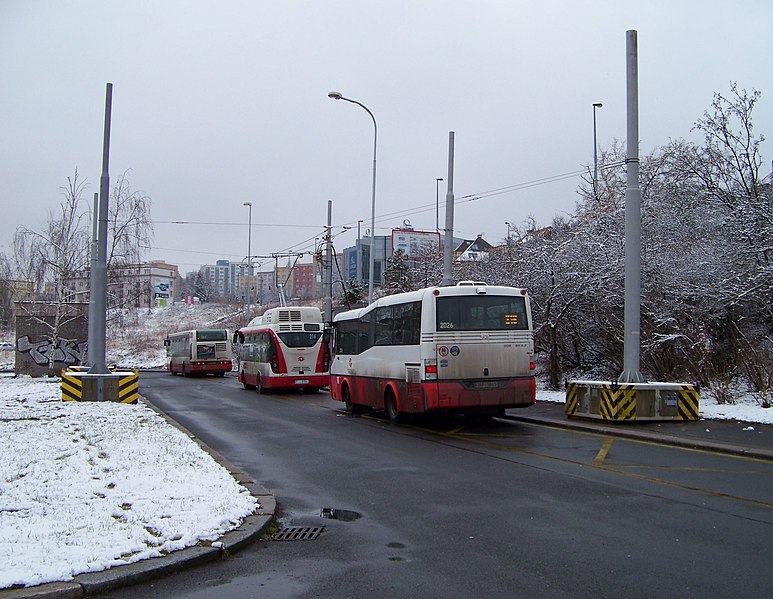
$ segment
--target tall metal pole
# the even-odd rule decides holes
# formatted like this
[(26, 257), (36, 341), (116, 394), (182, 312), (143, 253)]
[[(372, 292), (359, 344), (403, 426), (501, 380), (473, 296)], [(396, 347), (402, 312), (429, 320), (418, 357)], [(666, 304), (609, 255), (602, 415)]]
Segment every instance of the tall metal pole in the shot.
[(444, 246), (444, 262), (442, 283), (447, 286), (453, 284), (452, 263), (453, 244), (454, 216), (454, 194), (453, 190), (454, 176), (454, 143), (455, 135), (454, 131), (449, 131), (448, 168), (446, 202), (446, 212)]
[(87, 363), (90, 367), (94, 362), (94, 352), (97, 321), (94, 290), (95, 284), (94, 285), (98, 248), (98, 223), (99, 201), (99, 194), (95, 192), (93, 200), (92, 225), (92, 238), (90, 252), (90, 282), (89, 287), (91, 291), (89, 295), (88, 322), (87, 359)]
[(357, 234), (356, 257), (356, 276), (357, 280), (360, 285), (362, 284), (362, 263), (361, 240), (361, 227), (362, 219), (357, 221)]
[(598, 177), (597, 176), (598, 165), (597, 148), (597, 136), (596, 113), (596, 109), (602, 107), (602, 103), (593, 103), (593, 130), (594, 152), (594, 168), (593, 185), (594, 197), (597, 198), (598, 197), (597, 186)]
[(332, 221), (332, 200), (328, 200), (327, 211), (327, 223), (325, 237), (325, 260), (323, 266), (323, 284), (324, 290), (323, 303), (324, 321), (328, 326), (332, 321)]
[[(88, 372), (94, 374), (109, 374), (105, 361), (106, 331), (107, 283), (107, 268), (106, 264), (107, 250), (109, 190), (110, 186), (109, 173), (109, 158), (112, 96), (112, 83), (106, 83), (106, 91), (102, 169), (100, 182), (97, 256), (91, 290), (94, 300), (95, 327), (94, 332), (94, 352), (90, 354), (92, 361)], [(102, 384), (102, 379), (97, 379), (97, 401), (104, 401), (104, 390)]]
[[(249, 323), (251, 315), (250, 304), (251, 298), (250, 289), (250, 285), (252, 274), (251, 249), (251, 220), (252, 202), (244, 202), (243, 205), (248, 207), (249, 212), (248, 221), (248, 243), (247, 266), (247, 282), (245, 291), (246, 297), (246, 309), (247, 323)], [(257, 286), (257, 280), (256, 282), (256, 288)]]
[(629, 30), (626, 34), (627, 83), (627, 154), (626, 158), (627, 180), (625, 198), (625, 296), (624, 319), (624, 369), (619, 378), (619, 382), (630, 383), (645, 382), (640, 370), (640, 340), (641, 252), (641, 192), (639, 180), (639, 135), (638, 112), (638, 68), (637, 31)]
[(369, 304), (373, 302), (374, 286), (375, 252), (375, 222), (376, 188), (377, 126), (376, 120), (372, 112), (363, 104), (357, 101), (345, 97), (339, 92), (332, 91), (327, 96), (333, 99), (343, 100), (357, 105), (364, 109), (370, 116), (373, 122), (374, 128), (373, 161), (372, 184), (371, 237), (369, 261), (369, 276), (368, 299)]
[(443, 181), (443, 178), (436, 178), (436, 232), (439, 233), (439, 183)]

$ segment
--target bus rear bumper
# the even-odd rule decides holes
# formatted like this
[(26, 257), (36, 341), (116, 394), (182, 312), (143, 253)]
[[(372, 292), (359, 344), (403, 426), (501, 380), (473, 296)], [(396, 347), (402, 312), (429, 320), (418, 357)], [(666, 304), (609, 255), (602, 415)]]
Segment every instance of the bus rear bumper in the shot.
[(221, 361), (213, 362), (190, 362), (189, 372), (193, 374), (214, 374), (230, 372), (232, 369), (232, 362), (225, 360)]
[(262, 386), (267, 389), (282, 389), (305, 388), (320, 388), (329, 386), (329, 375), (310, 375), (306, 376), (302, 375), (292, 376), (273, 376), (262, 379)]
[(533, 376), (515, 379), (501, 380), (486, 380), (462, 382), (456, 382), (450, 381), (424, 385), (424, 395), (427, 411), (440, 410), (458, 410), (484, 408), (507, 409), (533, 406), (536, 402), (536, 380)]

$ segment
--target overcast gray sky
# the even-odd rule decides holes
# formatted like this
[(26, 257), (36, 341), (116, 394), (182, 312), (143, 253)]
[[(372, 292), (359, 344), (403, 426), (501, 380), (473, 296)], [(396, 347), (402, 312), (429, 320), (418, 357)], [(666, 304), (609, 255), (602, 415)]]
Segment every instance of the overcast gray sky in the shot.
[[(76, 168), (88, 181), (87, 202), (99, 188), (106, 82), (113, 83), (110, 181), (128, 169), (132, 188), (151, 196), (156, 241), (145, 257), (177, 263), (183, 273), (220, 258), (239, 261), (247, 254), (247, 200), (253, 203), (252, 255), (311, 249), (327, 220), (327, 199), (332, 199), (336, 250), (354, 244), (358, 219), (364, 232), (370, 221), (373, 125), (367, 113), (356, 105), (327, 98), (333, 89), (368, 106), (378, 122), (377, 234), (382, 236), (408, 219), (417, 230), (435, 229), (436, 178), (447, 176), (448, 132), (456, 134), (456, 198), (582, 171), (593, 161), (593, 102), (602, 102), (597, 127), (600, 147), (625, 138), (625, 41), (627, 29), (638, 30), (641, 152), (645, 153), (678, 137), (700, 142), (691, 126), (710, 107), (713, 92), (729, 93), (730, 80), (764, 94), (755, 114), (756, 133), (769, 133), (773, 122), (773, 91), (769, 88), (773, 38), (773, 5), (767, 0), (542, 1), (440, 0), (216, 1), (0, 0), (0, 174), (4, 216), (0, 223), (0, 242), (8, 253), (16, 226), (39, 227), (61, 198), (60, 189)], [(507, 233), (506, 221), (520, 223), (531, 215), (544, 226), (557, 214), (573, 212), (580, 176), (457, 204), (455, 235), (500, 243)], [(768, 173), (773, 152), (765, 141), (763, 170)], [(440, 185), (442, 227), (446, 186)]]

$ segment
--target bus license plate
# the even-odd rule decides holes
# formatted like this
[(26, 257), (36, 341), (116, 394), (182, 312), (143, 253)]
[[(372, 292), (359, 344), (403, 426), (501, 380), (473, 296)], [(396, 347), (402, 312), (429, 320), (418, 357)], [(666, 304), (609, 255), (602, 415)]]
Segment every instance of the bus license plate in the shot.
[(479, 381), (472, 383), (472, 389), (498, 389), (501, 385), (495, 381)]
[(299, 380), (295, 380), (295, 384), (297, 385), (308, 384), (310, 380), (306, 379), (297, 379)]

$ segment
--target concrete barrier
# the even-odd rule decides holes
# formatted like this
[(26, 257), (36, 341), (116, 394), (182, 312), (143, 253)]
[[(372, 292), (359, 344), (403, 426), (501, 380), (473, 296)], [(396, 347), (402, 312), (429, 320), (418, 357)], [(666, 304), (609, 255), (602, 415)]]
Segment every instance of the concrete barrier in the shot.
[(613, 422), (656, 421), (690, 421), (698, 419), (700, 395), (697, 385), (682, 383), (628, 383), (622, 384), (606, 381), (568, 381), (566, 389), (566, 413), (568, 417), (590, 418)]
[(104, 401), (112, 401), (129, 404), (138, 402), (138, 381), (139, 375), (138, 371), (115, 371), (105, 374), (90, 374), (82, 370), (63, 370), (61, 374), (61, 389), (63, 401), (97, 401), (99, 397), (99, 386), (102, 385), (102, 397)]

